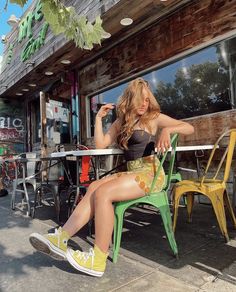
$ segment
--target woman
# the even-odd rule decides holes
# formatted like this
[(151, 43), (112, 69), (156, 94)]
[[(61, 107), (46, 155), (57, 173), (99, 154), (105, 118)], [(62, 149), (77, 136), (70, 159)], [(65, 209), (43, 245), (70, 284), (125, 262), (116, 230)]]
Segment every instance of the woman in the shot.
[[(95, 140), (96, 148), (105, 148), (115, 142), (123, 149), (127, 165), (128, 171), (115, 174), (93, 182), (89, 186), (85, 195), (63, 227), (56, 229), (54, 233), (43, 235), (35, 233), (30, 235), (30, 242), (37, 250), (47, 254), (56, 259), (66, 259), (78, 270), (94, 276), (102, 276), (105, 270), (108, 251), (113, 229), (114, 219), (113, 203), (119, 201), (124, 201), (137, 198), (143, 196), (148, 193), (154, 174), (155, 169), (159, 166), (159, 161), (153, 153), (155, 146), (159, 152), (165, 152), (170, 146), (170, 135), (176, 133), (187, 135), (191, 134), (195, 131), (192, 126), (186, 122), (175, 120), (159, 112), (160, 108), (148, 85), (149, 84), (140, 77), (130, 82), (120, 99), (117, 106), (117, 118), (106, 134), (103, 133), (102, 124), (102, 119), (115, 107), (111, 104), (102, 105), (96, 116), (95, 129)], [(94, 247), (87, 253), (79, 251), (75, 251), (67, 247), (67, 240), (76, 233), (93, 217), (95, 217), (95, 242)], [(163, 169), (155, 187), (157, 191), (163, 188), (165, 176)]]

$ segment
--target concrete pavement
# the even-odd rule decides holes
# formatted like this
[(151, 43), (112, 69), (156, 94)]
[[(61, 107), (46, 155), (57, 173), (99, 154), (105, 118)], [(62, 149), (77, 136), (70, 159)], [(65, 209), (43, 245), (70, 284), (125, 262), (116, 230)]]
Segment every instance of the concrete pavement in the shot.
[[(14, 211), (10, 210), (10, 196), (0, 198), (0, 292), (28, 291), (47, 291), (143, 291), (148, 292), (154, 291), (189, 292), (213, 292), (236, 291), (236, 233), (230, 221), (228, 225), (231, 241), (226, 244), (221, 236), (212, 208), (208, 205), (198, 204), (194, 209), (193, 224), (186, 223), (186, 209), (181, 207), (176, 232), (176, 239), (178, 244), (180, 257), (178, 261), (173, 257), (167, 241), (161, 219), (157, 212), (149, 208), (133, 208), (127, 213), (124, 228), (120, 253), (117, 264), (113, 264), (109, 259), (106, 271), (102, 278), (96, 278), (85, 275), (75, 270), (66, 262), (59, 262), (52, 259), (35, 251), (29, 243), (28, 238), (32, 232), (46, 233), (50, 229), (57, 226), (53, 207), (44, 207), (36, 211), (36, 219), (27, 218), (22, 210), (18, 209)], [(78, 247), (87, 250), (93, 243), (93, 238), (87, 237), (87, 229), (85, 228), (69, 242), (74, 248)]]

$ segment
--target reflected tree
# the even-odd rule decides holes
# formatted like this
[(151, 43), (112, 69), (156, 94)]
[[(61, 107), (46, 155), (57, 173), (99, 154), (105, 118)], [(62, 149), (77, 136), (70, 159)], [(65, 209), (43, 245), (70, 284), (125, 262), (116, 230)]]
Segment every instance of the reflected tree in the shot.
[(161, 106), (162, 111), (167, 114), (176, 118), (184, 118), (211, 113), (219, 111), (226, 110), (231, 108), (229, 92), (229, 75), (227, 70), (218, 70), (220, 64), (211, 62), (206, 62), (204, 63), (190, 66), (187, 71), (183, 71), (182, 68), (178, 70), (175, 75), (175, 79), (173, 83), (169, 83), (159, 82), (156, 90), (154, 94)]

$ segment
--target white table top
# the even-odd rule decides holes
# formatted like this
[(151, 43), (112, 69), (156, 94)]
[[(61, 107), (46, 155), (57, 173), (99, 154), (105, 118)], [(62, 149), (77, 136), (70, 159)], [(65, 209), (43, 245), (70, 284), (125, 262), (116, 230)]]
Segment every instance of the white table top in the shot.
[[(99, 149), (79, 150), (71, 151), (57, 152), (51, 153), (51, 157), (56, 158), (68, 156), (93, 156), (112, 155), (116, 155), (123, 154), (123, 150), (115, 148), (111, 149)], [(189, 151), (206, 150), (213, 149), (214, 145), (194, 145), (190, 146), (177, 146), (176, 151), (180, 152)], [(171, 151), (171, 149), (168, 150)]]
[(123, 150), (117, 149), (113, 148), (115, 149), (98, 149), (80, 150), (71, 151), (57, 152), (51, 153), (51, 157), (57, 157), (74, 156), (93, 156), (110, 155), (116, 155), (123, 154)]

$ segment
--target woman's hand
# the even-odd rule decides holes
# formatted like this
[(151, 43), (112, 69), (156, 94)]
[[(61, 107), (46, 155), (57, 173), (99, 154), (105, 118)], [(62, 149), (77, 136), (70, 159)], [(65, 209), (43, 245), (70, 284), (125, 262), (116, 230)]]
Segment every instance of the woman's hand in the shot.
[(156, 148), (157, 146), (157, 151), (158, 153), (162, 153), (162, 154), (169, 149), (171, 145), (170, 132), (169, 133), (168, 128), (163, 128), (160, 135), (158, 140), (157, 143)]
[(113, 109), (114, 109), (114, 105), (110, 103), (109, 103), (107, 104), (106, 104), (102, 106), (101, 107), (98, 112), (96, 116), (96, 117), (103, 118), (106, 116), (107, 116), (108, 112)]

